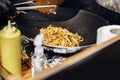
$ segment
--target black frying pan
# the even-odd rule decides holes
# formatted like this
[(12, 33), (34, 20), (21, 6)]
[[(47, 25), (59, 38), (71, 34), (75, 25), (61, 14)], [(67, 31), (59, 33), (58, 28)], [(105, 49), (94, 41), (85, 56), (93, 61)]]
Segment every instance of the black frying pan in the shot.
[(49, 15), (42, 14), (36, 11), (31, 11), (24, 15), (20, 17), (17, 21), (17, 27), (21, 30), (22, 34), (23, 34), (28, 37), (30, 38), (34, 38), (39, 32), (39, 29), (43, 27), (46, 27), (51, 24), (57, 26), (65, 27), (66, 28), (72, 32), (75, 33), (77, 32), (78, 34), (83, 36), (84, 37), (84, 41), (85, 42), (81, 43), (81, 47), (82, 46), (93, 44), (96, 42), (96, 33), (98, 32), (96, 32), (99, 27), (106, 25), (108, 25), (108, 21), (107, 21), (100, 17), (94, 14), (83, 10), (79, 10), (66, 8), (60, 8), (59, 6), (57, 13), (57, 15), (53, 14)]

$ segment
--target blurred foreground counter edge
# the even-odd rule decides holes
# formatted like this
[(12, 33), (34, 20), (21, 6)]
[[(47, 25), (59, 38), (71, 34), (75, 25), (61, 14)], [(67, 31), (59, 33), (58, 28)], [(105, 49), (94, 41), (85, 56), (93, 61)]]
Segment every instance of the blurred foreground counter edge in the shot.
[(97, 79), (104, 80), (109, 80), (107, 79), (114, 80), (120, 78), (118, 73), (120, 72), (120, 68), (119, 64), (120, 60), (120, 36), (118, 36), (116, 37), (111, 39), (99, 45), (96, 45), (89, 48), (72, 56), (68, 58), (64, 61), (63, 60), (62, 64), (56, 66), (55, 68), (51, 69), (47, 69), (41, 73), (40, 73), (36, 75), (35, 76), (33, 80), (84, 80), (88, 79), (93, 80), (99, 80)]

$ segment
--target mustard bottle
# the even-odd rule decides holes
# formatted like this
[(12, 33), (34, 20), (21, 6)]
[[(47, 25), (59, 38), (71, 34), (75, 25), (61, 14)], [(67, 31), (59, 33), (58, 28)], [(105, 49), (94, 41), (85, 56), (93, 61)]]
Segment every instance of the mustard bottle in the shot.
[(21, 75), (21, 55), (20, 57), (21, 51), (21, 39), (20, 41), (21, 32), (16, 27), (12, 26), (11, 25), (10, 21), (8, 21), (8, 25), (3, 28), (0, 32), (0, 48), (1, 52), (0, 50), (1, 56), (1, 65), (9, 72), (14, 75), (22, 76)]

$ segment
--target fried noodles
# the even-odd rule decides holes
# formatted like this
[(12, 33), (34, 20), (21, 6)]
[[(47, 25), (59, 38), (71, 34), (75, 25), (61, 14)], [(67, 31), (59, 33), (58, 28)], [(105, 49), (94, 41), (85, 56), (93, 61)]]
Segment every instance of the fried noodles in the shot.
[(49, 26), (45, 28), (41, 28), (40, 31), (40, 35), (42, 33), (44, 36), (44, 44), (55, 46), (70, 47), (76, 47), (80, 45), (80, 41), (81, 43), (83, 41), (83, 37), (78, 35), (78, 33), (75, 33), (75, 34), (69, 31), (65, 28), (60, 27), (56, 26), (49, 25)]
[[(28, 5), (33, 6), (46, 5), (59, 5), (63, 3), (65, 1), (63, 0), (35, 0), (34, 3), (31, 3)], [(57, 9), (57, 7), (50, 7), (48, 8), (41, 8), (35, 9), (38, 11), (42, 13), (49, 14), (53, 14), (51, 13), (55, 14)]]

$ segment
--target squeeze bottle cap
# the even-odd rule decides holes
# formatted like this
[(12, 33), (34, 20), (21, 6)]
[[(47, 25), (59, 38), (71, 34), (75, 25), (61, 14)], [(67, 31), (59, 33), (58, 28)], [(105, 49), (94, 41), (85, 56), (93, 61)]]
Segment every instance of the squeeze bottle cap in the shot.
[(4, 27), (4, 31), (9, 32), (13, 32), (17, 29), (13, 26), (11, 26), (11, 22), (12, 21), (8, 20), (8, 25)]

